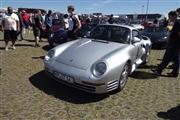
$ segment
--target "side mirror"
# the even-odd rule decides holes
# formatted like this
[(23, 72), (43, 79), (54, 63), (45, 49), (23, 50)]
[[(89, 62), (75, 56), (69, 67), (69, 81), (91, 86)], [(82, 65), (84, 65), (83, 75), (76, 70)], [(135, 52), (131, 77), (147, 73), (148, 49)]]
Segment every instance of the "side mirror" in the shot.
[(132, 44), (133, 42), (133, 44), (141, 41), (141, 39), (137, 37), (133, 37)]
[(145, 40), (149, 40), (149, 38), (145, 36), (142, 36), (142, 39)]

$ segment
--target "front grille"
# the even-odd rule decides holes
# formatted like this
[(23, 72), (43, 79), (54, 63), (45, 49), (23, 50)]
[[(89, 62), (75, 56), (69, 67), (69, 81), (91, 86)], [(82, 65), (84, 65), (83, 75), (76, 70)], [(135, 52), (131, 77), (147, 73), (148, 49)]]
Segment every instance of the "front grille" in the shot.
[(118, 80), (114, 80), (116, 81), (111, 81), (107, 83), (107, 91), (110, 91), (114, 90), (118, 88)]

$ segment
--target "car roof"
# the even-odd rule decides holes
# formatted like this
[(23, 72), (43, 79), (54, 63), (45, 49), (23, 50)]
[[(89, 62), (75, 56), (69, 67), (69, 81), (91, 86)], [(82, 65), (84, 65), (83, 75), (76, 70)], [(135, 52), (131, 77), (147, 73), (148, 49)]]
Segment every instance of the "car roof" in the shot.
[(133, 29), (138, 30), (134, 27), (129, 25), (117, 24), (100, 24), (98, 25), (109, 26), (118, 26), (128, 28), (132, 30), (135, 30)]

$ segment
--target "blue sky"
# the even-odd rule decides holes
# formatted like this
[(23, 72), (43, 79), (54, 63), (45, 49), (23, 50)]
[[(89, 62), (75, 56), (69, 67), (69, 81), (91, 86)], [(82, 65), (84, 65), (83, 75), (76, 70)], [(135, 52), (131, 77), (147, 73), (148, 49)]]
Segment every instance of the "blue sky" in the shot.
[[(65, 13), (68, 5), (74, 5), (76, 10), (76, 13), (88, 13), (101, 12), (104, 14), (133, 14), (146, 13), (147, 3), (148, 0), (0, 0), (0, 7), (3, 8), (8, 6), (12, 6), (14, 8), (24, 7), (33, 8), (42, 8), (48, 10), (50, 9)], [(169, 11), (174, 10), (179, 7), (180, 7), (180, 0), (149, 0), (149, 8), (148, 13), (158, 13), (166, 15)]]

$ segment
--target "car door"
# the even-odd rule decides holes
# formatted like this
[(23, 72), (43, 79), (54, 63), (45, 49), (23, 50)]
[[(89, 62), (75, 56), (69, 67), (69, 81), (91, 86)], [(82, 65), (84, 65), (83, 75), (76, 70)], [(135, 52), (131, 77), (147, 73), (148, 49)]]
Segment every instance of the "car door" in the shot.
[(137, 61), (138, 60), (142, 57), (145, 51), (143, 48), (143, 41), (141, 39), (141, 35), (140, 37), (139, 31), (135, 30), (133, 30), (132, 33), (132, 44), (134, 47), (135, 60)]

